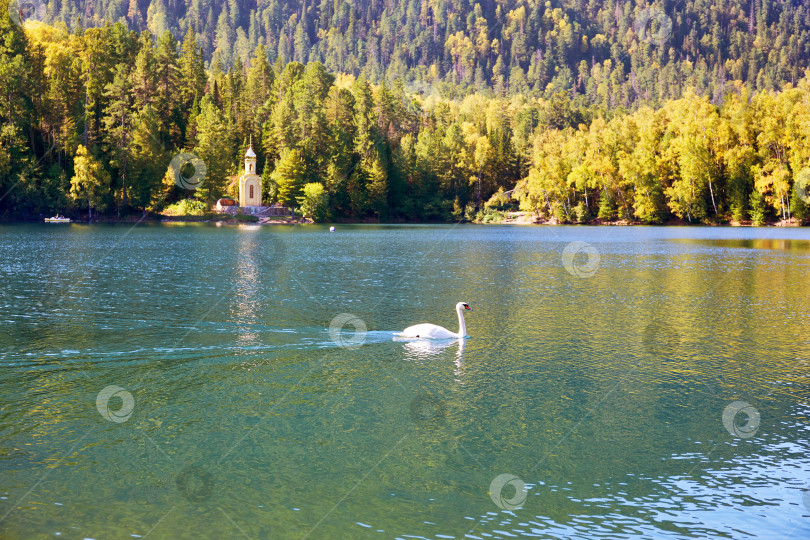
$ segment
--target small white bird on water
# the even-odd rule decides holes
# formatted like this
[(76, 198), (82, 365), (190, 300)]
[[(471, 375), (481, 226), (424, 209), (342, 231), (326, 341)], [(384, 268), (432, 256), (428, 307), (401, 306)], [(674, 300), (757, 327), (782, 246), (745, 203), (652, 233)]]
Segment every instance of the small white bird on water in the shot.
[(456, 304), (456, 310), (459, 322), (459, 333), (454, 333), (443, 327), (437, 325), (426, 323), (418, 324), (407, 328), (400, 333), (393, 334), (398, 337), (432, 339), (441, 339), (462, 338), (466, 337), (466, 327), (463, 314), (463, 310), (472, 310), (467, 302), (460, 302)]
[(330, 229), (329, 227), (330, 232), (335, 232), (335, 228), (334, 226), (330, 226)]

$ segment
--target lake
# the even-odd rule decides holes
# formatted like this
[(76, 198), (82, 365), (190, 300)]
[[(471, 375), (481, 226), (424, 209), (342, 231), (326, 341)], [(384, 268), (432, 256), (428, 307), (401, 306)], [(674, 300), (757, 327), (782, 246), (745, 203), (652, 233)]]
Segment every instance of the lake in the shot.
[[(777, 228), (340, 225), (331, 234), (326, 226), (215, 226), (211, 223), (127, 226), (43, 225), (0, 226), (0, 535), (4, 538), (452, 538), (809, 537), (810, 529), (810, 465), (808, 441), (810, 230)], [(467, 340), (395, 341), (395, 331), (428, 321), (457, 331), (455, 303), (466, 301)]]

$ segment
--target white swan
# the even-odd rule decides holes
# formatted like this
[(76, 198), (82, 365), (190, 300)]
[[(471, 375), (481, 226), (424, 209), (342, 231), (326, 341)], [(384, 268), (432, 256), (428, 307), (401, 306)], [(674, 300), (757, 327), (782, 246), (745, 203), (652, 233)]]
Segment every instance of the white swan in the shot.
[(443, 339), (462, 338), (466, 337), (466, 327), (463, 314), (463, 310), (471, 310), (470, 306), (465, 302), (460, 302), (456, 304), (456, 311), (458, 315), (459, 325), (459, 333), (454, 333), (440, 326), (427, 323), (418, 324), (407, 328), (400, 333), (394, 334), (395, 336), (409, 338), (438, 339)]

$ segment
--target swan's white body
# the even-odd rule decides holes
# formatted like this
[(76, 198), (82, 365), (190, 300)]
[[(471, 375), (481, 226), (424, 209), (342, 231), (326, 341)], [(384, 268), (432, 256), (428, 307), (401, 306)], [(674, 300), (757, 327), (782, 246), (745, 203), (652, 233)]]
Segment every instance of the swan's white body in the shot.
[(419, 324), (408, 327), (400, 333), (394, 334), (399, 337), (427, 339), (447, 339), (462, 338), (466, 337), (466, 327), (463, 314), (463, 310), (472, 310), (466, 302), (459, 302), (456, 306), (456, 310), (459, 322), (459, 333), (454, 333), (447, 329), (437, 325), (426, 323)]

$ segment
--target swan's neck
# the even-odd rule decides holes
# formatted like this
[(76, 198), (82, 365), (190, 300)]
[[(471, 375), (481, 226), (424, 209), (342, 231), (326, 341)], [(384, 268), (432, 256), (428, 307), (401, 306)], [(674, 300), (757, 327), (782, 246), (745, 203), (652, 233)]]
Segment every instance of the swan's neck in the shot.
[(463, 313), (463, 308), (459, 307), (457, 311), (459, 322), (459, 328), (458, 337), (462, 338), (466, 336), (466, 327), (464, 318)]

